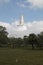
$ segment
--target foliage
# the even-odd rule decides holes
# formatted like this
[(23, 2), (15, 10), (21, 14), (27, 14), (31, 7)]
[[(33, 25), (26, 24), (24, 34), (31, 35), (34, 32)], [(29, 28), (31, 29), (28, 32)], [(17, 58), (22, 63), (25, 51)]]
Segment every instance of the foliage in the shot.
[(33, 45), (32, 46), (32, 49), (34, 49), (34, 46), (37, 45), (38, 41), (37, 40), (37, 36), (33, 33), (31, 34), (30, 34), (28, 38), (29, 38), (29, 44)]
[(5, 27), (0, 26), (0, 46), (3, 45), (7, 44), (8, 40), (7, 36), (8, 34)]
[(12, 48), (23, 47), (27, 47), (28, 48), (31, 44), (32, 48), (32, 49), (39, 48), (39, 49), (43, 49), (43, 31), (39, 34), (37, 34), (37, 35), (33, 33), (29, 34), (29, 36), (26, 36), (26, 35), (22, 38), (9, 37), (7, 37), (8, 33), (6, 30), (6, 28), (2, 26), (0, 26), (0, 46), (4, 46), (9, 45), (7, 46)]
[(42, 31), (39, 35), (38, 33), (38, 40), (40, 49), (42, 49), (43, 47), (43, 33)]

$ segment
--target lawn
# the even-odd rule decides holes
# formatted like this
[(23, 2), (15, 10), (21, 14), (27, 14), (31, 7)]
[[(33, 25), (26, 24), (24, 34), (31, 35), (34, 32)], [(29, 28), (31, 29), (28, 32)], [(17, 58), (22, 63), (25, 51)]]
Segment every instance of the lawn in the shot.
[(5, 48), (0, 48), (0, 65), (43, 65), (43, 50), (32, 50), (20, 49), (21, 48), (17, 49)]

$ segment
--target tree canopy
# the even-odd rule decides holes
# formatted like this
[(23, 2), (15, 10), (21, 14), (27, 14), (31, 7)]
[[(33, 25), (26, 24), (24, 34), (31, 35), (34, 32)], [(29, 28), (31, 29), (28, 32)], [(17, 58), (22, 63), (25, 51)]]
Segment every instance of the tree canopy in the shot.
[(0, 26), (0, 46), (4, 44), (7, 44), (8, 40), (8, 36), (7, 38), (8, 32), (7, 33), (6, 28), (2, 26)]

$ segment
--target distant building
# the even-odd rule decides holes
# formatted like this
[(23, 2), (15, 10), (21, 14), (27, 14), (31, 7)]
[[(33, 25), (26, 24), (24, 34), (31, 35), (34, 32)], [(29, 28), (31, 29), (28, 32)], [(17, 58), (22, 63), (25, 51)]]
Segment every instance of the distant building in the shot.
[(23, 26), (24, 24), (24, 17), (25, 16), (21, 15), (19, 24), (16, 26)]

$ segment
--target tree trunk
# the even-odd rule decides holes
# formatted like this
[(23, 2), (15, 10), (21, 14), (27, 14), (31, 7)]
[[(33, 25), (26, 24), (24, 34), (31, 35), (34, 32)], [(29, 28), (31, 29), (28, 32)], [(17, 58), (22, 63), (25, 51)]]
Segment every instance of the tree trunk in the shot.
[(34, 44), (32, 42), (32, 51), (34, 48)]

